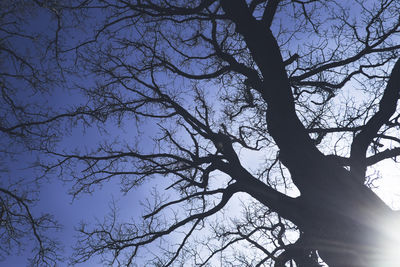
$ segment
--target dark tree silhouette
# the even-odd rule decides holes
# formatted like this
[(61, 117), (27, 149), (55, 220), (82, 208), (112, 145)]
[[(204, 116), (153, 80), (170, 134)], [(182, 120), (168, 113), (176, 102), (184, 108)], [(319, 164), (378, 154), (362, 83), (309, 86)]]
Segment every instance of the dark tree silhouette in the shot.
[(38, 266), (53, 266), (61, 257), (59, 245), (54, 239), (49, 238), (48, 231), (58, 229), (59, 226), (53, 216), (47, 213), (39, 214), (33, 212), (33, 208), (37, 201), (38, 188), (41, 181), (40, 177), (35, 176), (32, 171), (28, 174), (21, 174), (20, 169), (28, 167), (16, 165), (15, 160), (18, 154), (32, 154), (41, 147), (54, 142), (55, 129), (46, 124), (44, 128), (38, 123), (56, 114), (45, 104), (44, 96), (51, 93), (50, 88), (56, 85), (59, 80), (56, 69), (57, 61), (55, 59), (53, 42), (57, 26), (52, 30), (45, 31), (31, 24), (41, 16), (50, 16), (53, 12), (49, 6), (43, 6), (40, 2), (17, 0), (15, 1), (1, 1), (0, 8), (0, 147), (0, 261), (24, 247), (28, 241), (32, 246), (32, 256), (30, 260), (31, 265)]
[[(399, 36), (400, 30), (400, 1), (372, 1), (262, 0), (132, 1), (117, 0), (113, 1), (84, 1), (71, 4), (55, 4), (51, 9), (57, 24), (54, 61), (65, 74), (67, 87), (80, 87), (84, 105), (69, 107), (67, 112), (34, 114), (27, 120), (1, 127), (7, 136), (19, 131), (30, 133), (30, 129), (46, 129), (40, 136), (50, 143), (35, 148), (46, 155), (40, 165), (49, 176), (56, 169), (64, 179), (72, 182), (71, 192), (74, 196), (95, 190), (96, 186), (120, 178), (124, 193), (131, 193), (155, 176), (160, 182), (159, 191), (152, 193), (141, 221), (118, 222), (116, 209), (100, 225), (82, 225), (72, 262), (79, 263), (101, 254), (105, 263), (128, 266), (144, 262), (146, 266), (212, 266), (220, 260), (223, 266), (318, 266), (324, 261), (330, 266), (396, 266), (396, 255), (390, 250), (399, 245), (394, 226), (400, 221), (398, 213), (385, 204), (372, 190), (374, 179), (385, 179), (372, 175), (373, 166), (384, 160), (396, 159), (400, 155), (399, 114), (397, 108), (400, 86)], [(82, 125), (104, 129), (126, 129), (115, 143), (108, 138), (91, 151), (51, 146), (53, 133), (60, 130), (65, 121), (70, 122), (67, 127)], [(237, 196), (246, 196), (241, 217), (237, 213)], [(136, 127), (147, 133), (154, 131), (151, 137), (137, 135)], [(154, 245), (161, 245), (155, 254), (148, 253)], [(163, 196), (164, 189), (173, 193)], [(255, 167), (256, 157), (261, 159)]]

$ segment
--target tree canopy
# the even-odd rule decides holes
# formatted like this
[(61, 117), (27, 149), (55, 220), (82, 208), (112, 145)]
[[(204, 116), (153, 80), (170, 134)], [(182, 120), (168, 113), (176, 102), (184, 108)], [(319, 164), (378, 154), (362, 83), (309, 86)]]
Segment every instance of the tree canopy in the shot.
[[(37, 190), (48, 179), (60, 179), (65, 181), (73, 198), (98, 190), (117, 179), (124, 194), (136, 194), (149, 183), (156, 186), (143, 201), (143, 213), (118, 218), (117, 206), (98, 223), (89, 222), (79, 226), (79, 237), (69, 262), (76, 265), (99, 255), (104, 264), (119, 266), (240, 266), (363, 266), (396, 266), (399, 259), (394, 250), (400, 243), (395, 225), (400, 222), (399, 214), (374, 193), (375, 182), (384, 178), (376, 172), (383, 160), (397, 162), (400, 151), (400, 115), (397, 105), (400, 88), (400, 1), (392, 0), (345, 1), (325, 0), (175, 0), (112, 0), (29, 1), (20, 0), (0, 2), (0, 81), (1, 91), (0, 138), (1, 142), (0, 223), (1, 256), (5, 257), (30, 237), (36, 245), (31, 264), (37, 266), (52, 266), (62, 258), (57, 243), (46, 233), (47, 229), (60, 227), (50, 214), (36, 215), (32, 210)], [(12, 158), (28, 152), (35, 157), (31, 177), (16, 179)], [(83, 143), (77, 139), (66, 141), (69, 135), (91, 129), (97, 133), (92, 142)]]

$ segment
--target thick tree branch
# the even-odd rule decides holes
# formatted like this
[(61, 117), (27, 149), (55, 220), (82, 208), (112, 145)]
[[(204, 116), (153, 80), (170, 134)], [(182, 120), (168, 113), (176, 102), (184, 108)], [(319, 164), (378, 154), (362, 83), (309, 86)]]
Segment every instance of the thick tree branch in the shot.
[[(270, 30), (254, 18), (249, 11), (246, 2), (241, 0), (228, 1), (226, 0), (221, 2), (223, 8), (227, 15), (236, 25), (236, 31), (243, 36), (254, 59), (260, 69), (264, 79), (262, 88), (259, 89), (262, 96), (268, 104), (267, 116), (268, 128), (269, 132), (276, 142), (281, 151), (281, 157), (284, 164), (288, 166), (291, 171), (298, 172), (294, 177), (312, 177), (308, 172), (313, 169), (317, 161), (323, 160), (323, 155), (317, 149), (296, 114), (295, 109), (293, 96), (279, 47)], [(302, 190), (305, 185), (305, 181), (295, 181), (296, 185)], [(296, 166), (303, 166), (297, 169)]]
[[(150, 15), (157, 16), (168, 16), (191, 15), (198, 14), (206, 8), (212, 5), (216, 0), (202, 0), (198, 6), (193, 7), (189, 8), (189, 7), (174, 6), (171, 4), (167, 3), (163, 6), (154, 4), (149, 1), (145, 4), (139, 4), (135, 5), (130, 3), (130, 7), (134, 10), (137, 10), (141, 12), (145, 12)], [(157, 13), (150, 13), (155, 12)]]
[(374, 155), (367, 158), (366, 159), (366, 165), (369, 166), (377, 163), (383, 160), (391, 158), (395, 158), (399, 156), (400, 156), (400, 148), (395, 148), (391, 149), (388, 149)]
[(266, 28), (270, 28), (272, 24), (278, 5), (280, 1), (281, 0), (268, 0), (268, 2), (263, 14), (262, 21)]
[(236, 180), (241, 192), (245, 192), (261, 203), (265, 205), (271, 209), (271, 210), (276, 212), (286, 219), (296, 222), (300, 221), (301, 219), (298, 212), (297, 203), (298, 202), (296, 198), (292, 198), (273, 189), (261, 181), (252, 176), (247, 170), (240, 165), (236, 164), (227, 164), (222, 162), (218, 164), (218, 169), (226, 173)]
[(385, 90), (381, 100), (380, 100), (378, 112), (373, 115), (359, 133), (355, 137), (351, 146), (351, 153), (350, 157), (352, 161), (352, 172), (363, 180), (366, 166), (366, 152), (368, 147), (381, 127), (386, 123), (387, 123), (396, 110), (397, 102), (399, 98), (400, 86), (400, 60), (399, 58), (394, 66)]

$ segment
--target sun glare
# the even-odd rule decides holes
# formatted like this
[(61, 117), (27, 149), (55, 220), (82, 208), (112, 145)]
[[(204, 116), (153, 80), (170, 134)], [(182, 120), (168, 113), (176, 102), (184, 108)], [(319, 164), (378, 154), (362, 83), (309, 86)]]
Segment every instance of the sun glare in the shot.
[(382, 235), (384, 241), (378, 241), (376, 245), (378, 248), (374, 254), (373, 259), (374, 262), (373, 267), (383, 267), (381, 266), (390, 267), (400, 267), (400, 240), (399, 217), (397, 216), (394, 218), (387, 218), (383, 219), (381, 223)]

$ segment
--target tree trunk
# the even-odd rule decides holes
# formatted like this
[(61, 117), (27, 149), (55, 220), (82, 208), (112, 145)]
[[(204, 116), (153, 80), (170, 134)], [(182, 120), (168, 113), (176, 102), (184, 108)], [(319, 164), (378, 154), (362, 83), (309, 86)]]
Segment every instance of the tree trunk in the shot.
[[(293, 181), (302, 194), (297, 200), (298, 210), (296, 216), (291, 216), (293, 221), (307, 237), (309, 242), (319, 251), (320, 255), (330, 267), (347, 266), (376, 266), (382, 266), (382, 253), (384, 241), (390, 239), (380, 221), (384, 218), (395, 219), (395, 213), (378, 197), (359, 180), (355, 175), (324, 155), (316, 148), (300, 120), (296, 115), (294, 102), (289, 81), (278, 45), (270, 30), (252, 16), (248, 10), (246, 2), (242, 0), (222, 0), (221, 4), (228, 17), (236, 24), (236, 31), (242, 35), (249, 49), (263, 76), (262, 86), (256, 88), (260, 93), (268, 105), (267, 117), (268, 131), (274, 139), (280, 150), (280, 160), (289, 169)], [(372, 131), (380, 129), (374, 125)]]
[[(365, 186), (357, 182), (344, 170), (339, 169), (326, 175), (328, 179), (321, 179), (322, 183), (319, 188), (317, 182), (310, 184), (307, 192), (300, 197), (301, 205), (300, 220), (296, 223), (309, 238), (314, 247), (318, 249), (320, 255), (327, 264), (332, 267), (341, 266), (388, 266), (382, 263), (385, 259), (385, 245), (390, 241), (391, 237), (387, 228), (391, 221), (399, 221), (395, 212), (389, 209), (384, 202)], [(294, 168), (288, 165), (289, 170)]]

